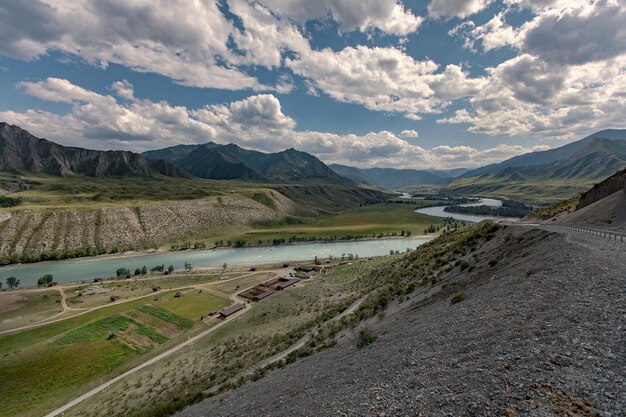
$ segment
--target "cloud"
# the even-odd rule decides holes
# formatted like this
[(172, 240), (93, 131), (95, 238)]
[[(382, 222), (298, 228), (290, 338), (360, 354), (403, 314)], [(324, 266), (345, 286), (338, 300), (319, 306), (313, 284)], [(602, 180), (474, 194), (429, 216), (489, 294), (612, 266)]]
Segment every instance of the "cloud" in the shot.
[[(508, 9), (496, 15), (484, 25), (478, 26), (469, 21), (455, 27), (449, 34), (464, 38), (465, 46), (477, 52), (480, 46), (484, 52), (507, 45), (518, 51), (518, 55), (486, 70), (489, 75), (485, 85), (468, 100), (469, 106), (456, 111), (453, 116), (441, 119), (438, 123), (460, 123), (469, 124), (468, 130), (475, 133), (493, 135), (527, 135), (563, 139), (573, 139), (589, 133), (595, 129), (623, 125), (623, 116), (626, 112), (626, 29), (623, 24), (626, 19), (626, 6), (621, 2), (606, 0), (593, 1), (581, 0), (563, 1), (505, 0)], [(536, 15), (515, 29), (505, 22), (505, 15), (516, 8), (526, 8)]]
[(403, 130), (400, 132), (400, 136), (404, 138), (416, 138), (419, 136), (417, 131), (415, 130)]
[(405, 36), (416, 31), (424, 19), (413, 14), (410, 10), (406, 10), (403, 4), (396, 0), (318, 0), (314, 1), (306, 0), (259, 0), (265, 5), (279, 15), (303, 24), (311, 20), (331, 18), (338, 23), (342, 31), (347, 32), (358, 30), (362, 32), (378, 29), (385, 33), (394, 35)]
[(126, 80), (116, 81), (111, 85), (111, 89), (115, 92), (117, 96), (127, 100), (134, 100), (134, 88), (132, 84)]
[(436, 18), (448, 18), (453, 17), (464, 18), (480, 11), (487, 7), (493, 0), (432, 0), (428, 7), (429, 16)]
[(477, 52), (477, 45), (480, 44), (485, 52), (508, 45), (516, 46), (518, 39), (518, 32), (511, 26), (506, 23), (505, 18), (505, 13), (503, 12), (497, 14), (485, 24), (477, 27), (473, 21), (466, 21), (456, 26), (449, 31), (449, 35), (458, 37), (464, 40), (464, 46), (472, 51)]
[(525, 54), (488, 69), (491, 75), (486, 86), (469, 100), (470, 107), (457, 110), (453, 116), (442, 119), (438, 123), (468, 123), (470, 132), (498, 136), (531, 135), (562, 139), (573, 139), (607, 127), (623, 125), (623, 116), (626, 112), (626, 55), (608, 62), (593, 62), (577, 66), (555, 66), (530, 55)]
[(185, 143), (200, 143), (211, 141), (222, 143), (234, 142), (244, 147), (265, 151), (278, 151), (291, 147), (313, 153), (326, 162), (363, 166), (387, 166), (421, 168), (471, 167), (502, 160), (534, 148), (518, 147), (498, 147), (481, 151), (468, 147), (438, 147), (430, 150), (411, 144), (402, 138), (417, 137), (415, 130), (404, 130), (399, 137), (388, 131), (372, 132), (362, 135), (297, 130), (295, 120), (284, 114), (279, 100), (271, 94), (257, 94), (234, 102), (209, 105), (193, 109), (182, 106), (175, 106), (163, 101), (157, 102), (136, 97), (133, 92), (133, 86), (127, 81), (115, 82), (110, 88), (119, 98), (87, 90), (64, 79), (49, 78), (39, 82), (24, 82), (20, 84), (24, 91), (43, 100), (70, 103), (71, 109), (64, 115), (30, 109), (23, 112), (8, 111), (0, 112), (0, 119), (19, 125), (35, 134), (68, 145), (102, 149), (125, 149), (141, 151)]
[(449, 105), (449, 101), (470, 95), (478, 91), (485, 80), (469, 78), (458, 65), (449, 65), (442, 73), (436, 73), (438, 65), (431, 60), (417, 61), (399, 49), (361, 46), (345, 48), (338, 52), (328, 49), (317, 51), (305, 51), (294, 58), (286, 59), (286, 64), (295, 73), (310, 80), (310, 85), (316, 90), (321, 90), (338, 101), (359, 104), (371, 110), (401, 113), (411, 119), (420, 120), (420, 113), (439, 113)]
[(521, 47), (524, 51), (539, 57), (549, 62), (562, 64), (577, 65), (608, 59), (626, 53), (626, 4), (612, 1), (597, 1), (578, 8), (569, 8), (562, 10), (548, 10), (532, 21), (524, 25), (520, 35), (523, 39)]

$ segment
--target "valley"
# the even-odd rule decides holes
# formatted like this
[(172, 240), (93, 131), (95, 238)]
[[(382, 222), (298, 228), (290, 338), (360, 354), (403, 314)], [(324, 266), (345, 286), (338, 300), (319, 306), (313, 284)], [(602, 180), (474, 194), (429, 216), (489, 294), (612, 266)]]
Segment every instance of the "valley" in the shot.
[[(577, 234), (572, 224), (622, 232), (626, 221), (623, 170), (598, 182), (599, 171), (560, 176), (549, 174), (575, 159), (586, 153), (620, 148), (609, 139), (589, 138), (571, 152), (536, 156), (538, 166), (490, 168), (486, 171), (364, 170), (325, 164), (310, 155), (292, 149), (269, 154), (214, 143), (170, 148), (139, 154), (101, 154), (69, 149), (27, 136), (34, 160), (10, 137), (22, 161), (1, 171), (0, 246), (0, 280), (14, 277), (20, 281), (0, 293), (0, 399), (12, 399), (0, 416), (168, 416), (178, 412), (184, 416), (245, 414), (251, 407), (265, 414), (370, 415), (409, 409), (461, 414), (474, 406), (496, 416), (514, 410), (557, 410), (573, 402), (601, 412), (619, 412), (625, 405), (602, 402), (601, 395), (616, 395), (620, 378), (618, 374), (580, 385), (586, 367), (609, 368), (625, 355), (613, 329), (619, 327), (618, 298), (623, 281), (622, 241), (602, 242), (602, 236)], [(468, 370), (460, 395), (430, 393), (461, 378), (460, 370)], [(521, 217), (532, 209), (520, 201), (540, 205), (516, 226), (517, 218), (498, 217), (509, 212)], [(501, 388), (503, 384), (528, 393), (523, 401)], [(323, 380), (333, 391), (321, 393), (307, 381)], [(593, 329), (592, 314), (606, 318), (602, 333)], [(571, 315), (586, 326), (582, 333), (567, 323)], [(606, 303), (587, 310), (592, 296), (604, 297)], [(598, 262), (609, 265), (616, 278), (610, 281)], [(597, 353), (602, 337), (611, 356)], [(581, 351), (592, 349), (596, 359), (583, 359)], [(427, 382), (414, 380), (412, 373), (429, 375)], [(558, 367), (566, 367), (569, 377), (558, 377)], [(545, 351), (550, 359), (548, 366), (539, 360)], [(388, 397), (387, 384), (398, 388)], [(279, 400), (291, 395), (297, 402)], [(88, 168), (97, 159), (99, 169)]]

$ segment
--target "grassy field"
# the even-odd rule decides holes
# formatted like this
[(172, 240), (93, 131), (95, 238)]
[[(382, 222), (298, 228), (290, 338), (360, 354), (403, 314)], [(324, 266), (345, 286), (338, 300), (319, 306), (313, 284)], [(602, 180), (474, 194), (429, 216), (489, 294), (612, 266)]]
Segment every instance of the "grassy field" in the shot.
[(60, 293), (54, 289), (48, 291), (26, 292), (4, 292), (0, 293), (0, 331), (23, 326), (40, 321), (62, 311)]
[[(199, 293), (197, 289), (181, 290), (182, 297), (175, 297), (176, 291), (167, 291), (159, 293), (156, 300), (150, 297), (108, 307), (60, 322), (18, 333), (0, 337), (0, 401), (7, 406), (0, 408), (0, 416), (37, 415), (78, 395), (90, 387), (143, 361), (147, 358), (178, 341), (187, 334), (194, 334), (208, 326), (198, 321), (201, 315), (228, 305), (231, 301), (205, 292)], [(107, 340), (110, 330), (114, 330), (118, 333), (114, 339)]]
[(326, 239), (333, 238), (339, 239), (350, 236), (357, 237), (376, 237), (381, 233), (388, 236), (395, 232), (398, 236), (402, 230), (411, 231), (413, 235), (422, 234), (425, 228), (432, 224), (441, 224), (443, 219), (414, 212), (417, 206), (406, 204), (385, 204), (381, 203), (363, 206), (337, 214), (321, 216), (311, 223), (300, 225), (289, 225), (256, 229), (238, 235), (234, 237), (228, 236), (219, 239), (230, 240), (242, 239), (252, 244), (263, 243), (281, 237), (287, 239), (294, 237), (299, 239), (316, 238)]
[(247, 313), (218, 330), (209, 337), (201, 339), (188, 348), (131, 376), (66, 413), (71, 416), (103, 415), (106, 411), (115, 416), (154, 416), (169, 415), (205, 390), (252, 366), (261, 360), (287, 348), (308, 329), (315, 327), (324, 319), (335, 314), (375, 285), (376, 277), (370, 274), (378, 268), (395, 262), (399, 256), (388, 256), (336, 267), (322, 275), (276, 294), (260, 303), (254, 303)]
[[(198, 273), (189, 274), (185, 273), (174, 273), (176, 274), (166, 276), (160, 275), (154, 276), (146, 275), (139, 279), (127, 280), (113, 280), (101, 282), (96, 284), (102, 288), (110, 291), (99, 293), (89, 293), (84, 291), (95, 284), (91, 283), (75, 287), (64, 289), (67, 298), (66, 303), (72, 308), (87, 308), (109, 304), (111, 295), (119, 296), (121, 300), (134, 298), (146, 295), (153, 294), (152, 288), (156, 286), (161, 287), (161, 291), (165, 291), (170, 289), (203, 284), (216, 281), (220, 279), (220, 275), (216, 274)], [(83, 295), (76, 294), (77, 291), (83, 292)], [(228, 277), (235, 277), (239, 274), (235, 274)]]
[(251, 287), (262, 282), (271, 279), (277, 275), (273, 273), (260, 273), (254, 274), (237, 279), (230, 280), (226, 282), (216, 285), (215, 289), (224, 293), (229, 294), (235, 293), (247, 288)]
[(231, 304), (231, 301), (223, 298), (219, 298), (204, 291), (193, 289), (189, 289), (180, 291), (181, 297), (175, 297), (170, 293), (164, 296), (159, 297), (157, 301), (152, 301), (154, 305), (161, 307), (188, 319), (198, 321), (201, 316), (205, 316), (214, 311), (219, 310)]
[(557, 179), (551, 180), (505, 181), (489, 178), (462, 178), (456, 180), (447, 186), (446, 191), (467, 195), (500, 196), (527, 203), (537, 205), (549, 205), (575, 196), (579, 193), (587, 190), (593, 186), (594, 180), (572, 179), (567, 180)]

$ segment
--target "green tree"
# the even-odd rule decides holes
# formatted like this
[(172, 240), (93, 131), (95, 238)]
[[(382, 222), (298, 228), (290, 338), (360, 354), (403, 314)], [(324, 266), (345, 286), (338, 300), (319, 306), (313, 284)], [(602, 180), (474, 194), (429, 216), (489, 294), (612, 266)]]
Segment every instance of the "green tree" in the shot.
[(226, 270), (227, 268), (227, 263), (224, 263), (223, 266), (223, 270)]
[(49, 274), (45, 274), (38, 279), (37, 285), (40, 287), (45, 287), (50, 285), (53, 281), (53, 275)]
[(116, 271), (116, 276), (119, 277), (125, 277), (129, 275), (130, 275), (131, 271), (127, 268), (118, 268)]
[(185, 262), (185, 267), (184, 265), (185, 271), (191, 271), (192, 269), (192, 264), (188, 262)]
[(147, 267), (144, 265), (141, 269), (141, 274), (143, 275), (147, 274), (148, 270), (147, 272)]
[(17, 278), (13, 276), (11, 276), (6, 279), (6, 284), (10, 289), (17, 288), (20, 284), (20, 280)]
[(173, 265), (169, 265), (168, 268), (168, 272), (171, 273), (174, 271), (174, 267)]
[(134, 272), (134, 275), (139, 275), (141, 274), (141, 270), (140, 268), (136, 268)]

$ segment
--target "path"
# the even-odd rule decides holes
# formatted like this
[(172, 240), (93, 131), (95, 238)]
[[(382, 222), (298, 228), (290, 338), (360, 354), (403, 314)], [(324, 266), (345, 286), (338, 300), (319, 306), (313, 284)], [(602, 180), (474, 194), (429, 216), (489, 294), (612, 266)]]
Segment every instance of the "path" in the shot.
[[(126, 303), (140, 299), (154, 296), (154, 292), (132, 298), (120, 300), (104, 305), (82, 309), (76, 309), (68, 307), (65, 302), (65, 297), (64, 290), (73, 286), (55, 287), (61, 292), (62, 304), (65, 309), (61, 312), (38, 322), (8, 330), (0, 331), (0, 336), (6, 334), (16, 332), (59, 322), (80, 316), (100, 309), (110, 307), (121, 304)], [(271, 272), (279, 274), (285, 270), (282, 268), (277, 270), (271, 270), (258, 272), (256, 271), (236, 277), (202, 284), (177, 287), (165, 290), (166, 291), (178, 291), (190, 288), (204, 287), (208, 285), (215, 285), (230, 281), (247, 277), (262, 272)], [(78, 313), (71, 315), (55, 319), (55, 317), (71, 312), (75, 312), (79, 311)], [(33, 289), (31, 290), (19, 290), (22, 291), (43, 291), (43, 289)], [(231, 297), (232, 301), (241, 301)]]
[(69, 402), (63, 406), (47, 414), (46, 417), (52, 417), (57, 416), (68, 410), (72, 407), (92, 397), (118, 381), (144, 368), (153, 364), (204, 337), (214, 332), (251, 309), (246, 308), (225, 319), (220, 323), (212, 327), (160, 354), (133, 368), (117, 376)]
[[(173, 354), (181, 349), (214, 332), (233, 320), (239, 317), (254, 308), (249, 304), (244, 301), (248, 301), (240, 297), (234, 293), (231, 298), (235, 302), (245, 302), (246, 308), (225, 319), (218, 324), (198, 334), (160, 354), (104, 383), (82, 395), (69, 402), (63, 406), (45, 415), (45, 417), (52, 417), (60, 415), (74, 406), (90, 398), (122, 379)], [(365, 298), (365, 296), (355, 302), (347, 310), (331, 320), (338, 319), (355, 310)], [(224, 280), (202, 285), (206, 286), (213, 284), (222, 283), (229, 280)], [(253, 274), (247, 274), (238, 278), (243, 278)]]

